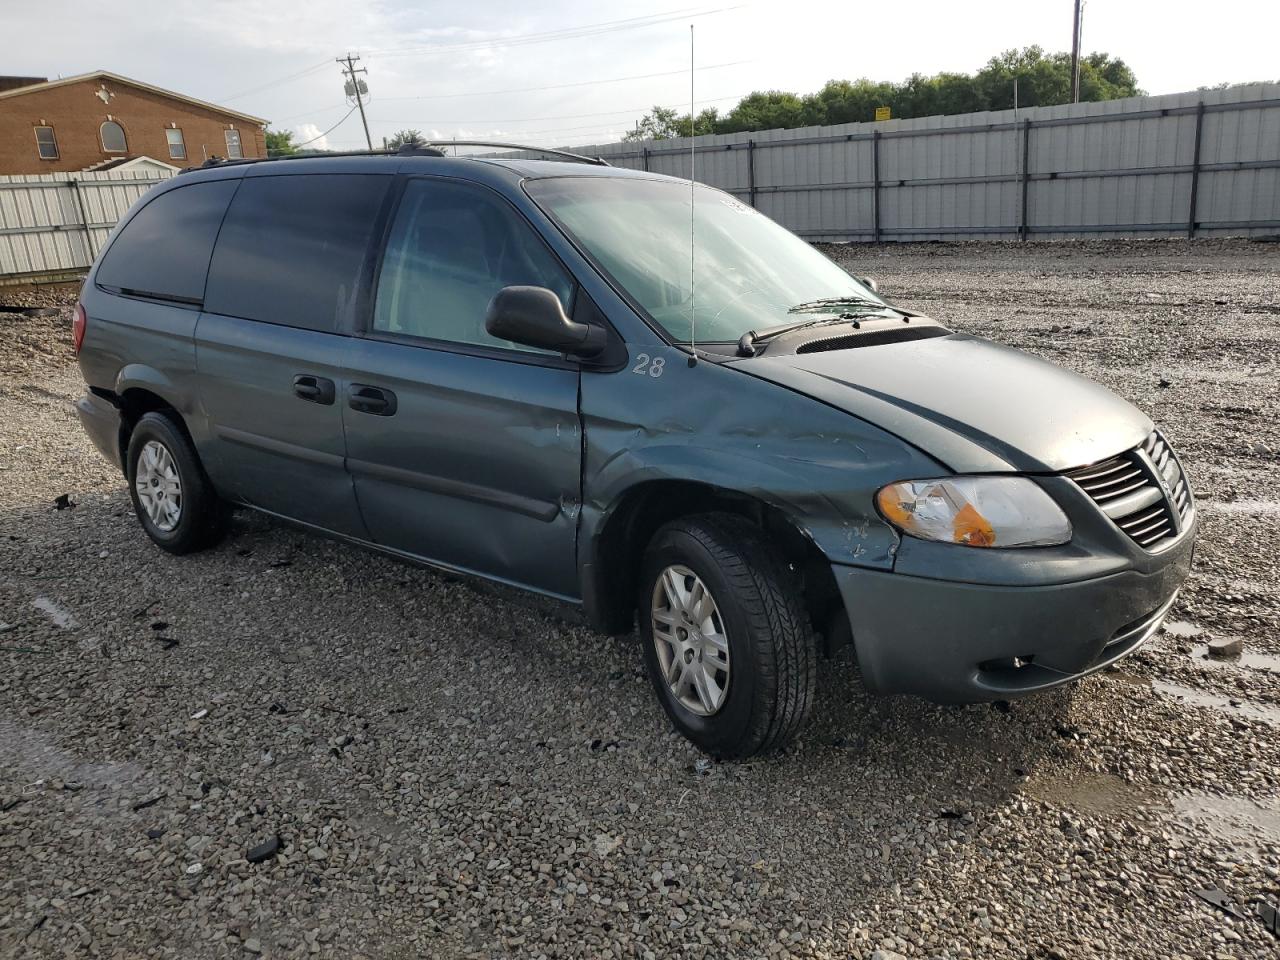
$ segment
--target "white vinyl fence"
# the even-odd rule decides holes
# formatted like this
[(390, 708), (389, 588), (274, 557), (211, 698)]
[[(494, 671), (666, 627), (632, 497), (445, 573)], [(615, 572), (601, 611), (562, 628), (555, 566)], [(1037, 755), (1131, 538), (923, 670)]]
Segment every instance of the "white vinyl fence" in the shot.
[(85, 271), (119, 219), (142, 193), (173, 174), (159, 171), (126, 170), (1, 176), (0, 181), (0, 284), (77, 275)]
[[(733, 193), (801, 236), (814, 240), (898, 240), (1054, 237), (1258, 235), (1280, 233), (1280, 84), (1255, 84), (1216, 90), (1060, 106), (697, 137), (696, 179)], [(691, 141), (683, 139), (571, 148), (621, 166), (688, 178)]]
[[(1050, 237), (1263, 235), (1280, 233), (1280, 84), (1262, 84), (1172, 95), (984, 113), (697, 137), (697, 179), (730, 191), (800, 235), (813, 240), (899, 240)], [(169, 173), (107, 170), (106, 172), (0, 177), (0, 283), (83, 272), (131, 202)], [(617, 165), (683, 177), (689, 176), (689, 139), (574, 147)]]

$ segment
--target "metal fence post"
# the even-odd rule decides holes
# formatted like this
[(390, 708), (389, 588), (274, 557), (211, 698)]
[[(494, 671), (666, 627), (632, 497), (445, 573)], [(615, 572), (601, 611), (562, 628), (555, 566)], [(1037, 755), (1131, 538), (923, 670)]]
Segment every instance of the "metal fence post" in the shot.
[(78, 179), (73, 177), (67, 181), (70, 185), (75, 198), (85, 238), (86, 262), (83, 266), (88, 267), (92, 265), (94, 258), (94, 254), (91, 230)]
[(1027, 241), (1029, 230), (1028, 196), (1029, 188), (1029, 145), (1032, 120), (1028, 117), (1023, 123), (1023, 149), (1021, 179), (1021, 211), (1019, 233), (1020, 240)]
[(754, 208), (756, 205), (756, 180), (755, 159), (754, 155), (755, 151), (754, 139), (748, 139), (748, 188), (750, 205)]
[(873, 242), (879, 242), (881, 238), (881, 211), (880, 202), (881, 198), (880, 183), (880, 153), (881, 131), (875, 130), (872, 136), (872, 155), (873, 191), (872, 200)]
[(644, 147), (642, 150), (642, 167), (645, 172), (649, 172), (649, 158), (650, 152), (648, 147)]
[(1188, 239), (1194, 238), (1197, 230), (1197, 216), (1198, 186), (1201, 164), (1201, 151), (1203, 120), (1205, 112), (1205, 105), (1202, 99), (1197, 106), (1194, 141), (1194, 151), (1192, 164), (1190, 190), (1187, 233)]

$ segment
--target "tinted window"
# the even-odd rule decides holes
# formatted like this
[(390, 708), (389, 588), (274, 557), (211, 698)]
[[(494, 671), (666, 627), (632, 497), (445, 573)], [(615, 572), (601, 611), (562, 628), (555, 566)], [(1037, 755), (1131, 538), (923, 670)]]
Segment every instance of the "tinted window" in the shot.
[(96, 274), (97, 284), (143, 294), (197, 303), (203, 298), (210, 257), (221, 223), (238, 181), (220, 181), (179, 187), (158, 195), (144, 206), (127, 223), (106, 252)]
[(483, 329), (488, 303), (499, 290), (508, 285), (534, 285), (552, 289), (569, 312), (573, 286), (571, 278), (532, 229), (508, 204), (484, 188), (415, 179), (407, 185), (392, 230), (379, 279), (374, 325), (380, 331), (479, 345), (532, 350), (491, 336)]
[(339, 318), (353, 307), (375, 220), (390, 177), (371, 175), (323, 175), (256, 176), (244, 179), (224, 223), (211, 264), (205, 309), (214, 313), (330, 332), (339, 329)]

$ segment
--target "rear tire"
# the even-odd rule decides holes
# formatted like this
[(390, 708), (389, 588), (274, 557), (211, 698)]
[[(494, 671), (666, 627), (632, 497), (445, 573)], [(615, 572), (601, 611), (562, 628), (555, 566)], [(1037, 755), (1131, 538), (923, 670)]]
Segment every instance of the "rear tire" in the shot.
[(739, 759), (779, 750), (792, 741), (807, 719), (816, 689), (816, 647), (795, 576), (770, 548), (761, 530), (738, 515), (709, 513), (668, 523), (655, 534), (643, 558), (638, 605), (641, 637), (647, 669), (659, 699), (675, 727), (702, 750), (721, 759)]
[(141, 525), (151, 540), (163, 549), (174, 554), (185, 554), (213, 546), (225, 535), (229, 512), (212, 487), (185, 429), (173, 418), (163, 413), (151, 412), (142, 416), (132, 431), (126, 455), (127, 475), (131, 500)]

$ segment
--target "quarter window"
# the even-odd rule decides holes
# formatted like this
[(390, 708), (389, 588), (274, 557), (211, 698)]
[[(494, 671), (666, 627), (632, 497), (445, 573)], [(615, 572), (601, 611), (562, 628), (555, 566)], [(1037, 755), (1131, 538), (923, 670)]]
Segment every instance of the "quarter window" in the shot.
[(225, 137), (228, 159), (242, 159), (243, 157), (240, 134), (238, 130), (232, 129), (225, 130)]
[(110, 153), (124, 153), (127, 149), (127, 144), (125, 132), (122, 126), (114, 121), (109, 120), (102, 123), (100, 129), (100, 134), (103, 150)]
[(182, 130), (174, 128), (167, 128), (165, 131), (170, 159), (185, 159), (187, 155)]
[(508, 285), (533, 285), (552, 289), (569, 312), (574, 283), (530, 226), (507, 204), (484, 188), (416, 179), (407, 185), (389, 238), (379, 280), (374, 319), (374, 330), (459, 343), (532, 351), (527, 347), (492, 337), (483, 326), (489, 302), (497, 292)]
[(55, 160), (59, 158), (59, 153), (53, 126), (35, 126), (35, 135), (40, 159)]
[(209, 312), (326, 332), (338, 332), (354, 314), (361, 278), (369, 254), (374, 226), (390, 177), (375, 175), (292, 174), (244, 177), (221, 228), (210, 268), (204, 308)]
[(238, 181), (225, 180), (192, 184), (168, 190), (155, 196), (127, 221), (106, 252), (95, 274), (97, 284), (135, 294), (198, 305), (204, 296), (206, 276), (215, 239)]

